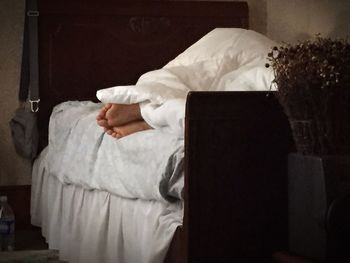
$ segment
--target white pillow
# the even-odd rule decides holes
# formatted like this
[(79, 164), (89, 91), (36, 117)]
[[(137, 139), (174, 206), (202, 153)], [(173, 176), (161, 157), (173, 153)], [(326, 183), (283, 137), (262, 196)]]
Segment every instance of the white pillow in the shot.
[(162, 68), (163, 69), (148, 72), (141, 76), (136, 86), (122, 86), (99, 90), (97, 94), (98, 99), (105, 103), (123, 103), (125, 104), (142, 102), (147, 100), (157, 104), (161, 104), (168, 99), (179, 98), (185, 97), (188, 91), (193, 90), (215, 91), (224, 90), (246, 90), (263, 89), (268, 90), (270, 87), (271, 71), (265, 68), (267, 54), (276, 43), (261, 34), (254, 31), (236, 28), (217, 28), (210, 32)]
[(263, 35), (255, 31), (238, 28), (216, 28), (207, 34), (187, 49), (173, 60), (168, 63), (165, 67), (169, 67), (181, 65), (185, 66), (205, 60), (211, 60), (224, 59), (223, 63), (227, 64), (231, 64), (232, 62), (239, 67), (258, 57), (267, 57), (267, 51), (276, 44), (276, 43)]
[[(222, 78), (227, 78), (227, 74), (234, 72), (239, 73), (244, 75), (231, 74), (230, 79), (233, 80), (233, 77), (239, 77), (240, 81), (235, 83), (251, 87), (250, 90), (254, 89), (254, 85), (253, 80), (256, 80), (256, 89), (269, 89), (272, 70), (265, 68), (267, 54), (276, 43), (263, 35), (254, 31), (236, 28), (216, 28), (190, 47), (164, 67), (174, 72), (187, 72), (187, 74), (182, 74), (189, 83), (191, 90), (207, 90), (211, 91), (228, 90), (238, 90), (231, 85), (222, 85)], [(200, 76), (194, 79), (193, 76)], [(256, 67), (255, 71), (251, 69)], [(244, 80), (246, 77), (247, 83)], [(231, 81), (232, 85), (235, 82)], [(242, 87), (242, 90), (247, 89)]]

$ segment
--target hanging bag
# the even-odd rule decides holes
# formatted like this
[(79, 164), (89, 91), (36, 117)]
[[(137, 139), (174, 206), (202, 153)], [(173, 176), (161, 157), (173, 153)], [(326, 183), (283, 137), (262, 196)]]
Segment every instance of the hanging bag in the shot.
[(15, 116), (11, 119), (10, 124), (11, 134), (12, 138), (16, 151), (19, 155), (23, 157), (31, 160), (35, 158), (37, 154), (38, 144), (38, 140), (37, 119), (36, 114), (27, 109), (24, 107), (22, 108), (18, 108), (15, 113)]
[(37, 113), (39, 109), (39, 89), (38, 76), (39, 72), (38, 65), (38, 34), (37, 30), (39, 14), (35, 0), (28, 0), (26, 3), (26, 10), (24, 32), (22, 57), (21, 78), (19, 93), (19, 99), (22, 105), (16, 110), (15, 115), (10, 122), (11, 135), (17, 153), (21, 156), (28, 159), (33, 159), (37, 156), (38, 144)]

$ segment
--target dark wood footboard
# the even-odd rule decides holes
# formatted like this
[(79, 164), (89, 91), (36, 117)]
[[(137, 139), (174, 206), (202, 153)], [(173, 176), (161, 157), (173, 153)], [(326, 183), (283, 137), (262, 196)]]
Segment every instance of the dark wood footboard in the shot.
[(292, 150), (293, 145), (287, 120), (273, 94), (264, 92), (194, 92), (189, 94), (187, 102), (185, 152), (186, 159), (185, 176), (185, 211), (184, 224), (177, 236), (182, 236), (182, 259), (178, 262), (271, 262), (271, 256), (274, 251), (287, 249), (287, 153)]

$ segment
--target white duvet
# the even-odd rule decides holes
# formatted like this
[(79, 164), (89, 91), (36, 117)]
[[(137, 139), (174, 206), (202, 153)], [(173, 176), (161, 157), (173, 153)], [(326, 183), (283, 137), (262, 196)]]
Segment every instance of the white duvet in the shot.
[(97, 98), (104, 103), (119, 103), (123, 104), (140, 103), (142, 116), (151, 127), (164, 129), (183, 137), (184, 126), (186, 96), (189, 91), (238, 91), (269, 90), (275, 88), (270, 85), (274, 77), (272, 70), (265, 67), (267, 54), (276, 43), (264, 36), (254, 31), (235, 28), (219, 28), (210, 32), (161, 69), (145, 73), (139, 79), (136, 85), (114, 87), (97, 91)]
[(139, 198), (145, 200), (166, 200), (170, 201), (181, 198), (181, 192), (183, 184), (182, 173), (182, 164), (184, 153), (183, 140), (173, 134), (165, 132), (161, 129), (154, 129), (136, 133), (118, 140), (108, 135), (96, 123), (95, 119), (98, 111), (103, 105), (90, 102), (69, 101), (55, 107), (50, 119), (49, 132), (49, 146), (44, 160), (48, 173), (55, 175), (62, 183), (79, 185), (87, 189), (97, 189), (104, 190), (122, 197), (131, 198)]
[(80, 185), (88, 189), (101, 189), (123, 197), (151, 200), (171, 200), (180, 198), (183, 185), (182, 169), (184, 153), (183, 138), (186, 96), (189, 91), (269, 90), (273, 75), (271, 71), (265, 67), (267, 53), (275, 43), (262, 35), (250, 30), (232, 29), (215, 29), (162, 68), (142, 75), (134, 86), (120, 86), (97, 91), (97, 98), (104, 103), (119, 103), (123, 104), (140, 103), (142, 117), (155, 129), (136, 133), (117, 140), (105, 134), (95, 121), (96, 114), (102, 105), (89, 102), (67, 102), (55, 107), (50, 122), (48, 152), (44, 159), (51, 174), (55, 175), (63, 183)]

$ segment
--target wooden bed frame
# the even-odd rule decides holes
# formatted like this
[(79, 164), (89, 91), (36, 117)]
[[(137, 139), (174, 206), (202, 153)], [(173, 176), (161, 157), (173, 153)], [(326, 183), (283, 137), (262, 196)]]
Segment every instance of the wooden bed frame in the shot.
[[(187, 98), (185, 141), (185, 204), (184, 225), (177, 229), (166, 259), (167, 263), (192, 262), (270, 262), (273, 251), (287, 250), (287, 155), (292, 145), (287, 121), (273, 95), (262, 92), (191, 92)], [(41, 150), (47, 143), (47, 131), (49, 116), (54, 105), (67, 100), (96, 100), (95, 93), (98, 89), (119, 85), (134, 84), (142, 73), (161, 67), (215, 27), (248, 27), (248, 7), (246, 2), (124, 1), (107, 0), (99, 1), (76, 0), (68, 1), (40, 0), (39, 5), (40, 16), (39, 21), (40, 104), (39, 118), (40, 144)]]

